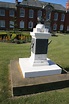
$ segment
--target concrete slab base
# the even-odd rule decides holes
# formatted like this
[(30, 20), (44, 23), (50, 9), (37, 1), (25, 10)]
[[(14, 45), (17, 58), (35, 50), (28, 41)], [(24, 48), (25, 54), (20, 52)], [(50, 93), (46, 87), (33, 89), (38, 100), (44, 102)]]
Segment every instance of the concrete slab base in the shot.
[(23, 78), (22, 72), (20, 68), (19, 61), (20, 60), (11, 60), (10, 63), (9, 67), (10, 71), (9, 69), (10, 73), (10, 77), (11, 85), (11, 92), (12, 96), (19, 96), (32, 94), (44, 92), (53, 90), (60, 89), (67, 87), (69, 87), (69, 74), (60, 74), (56, 75), (55, 73), (55, 75), (45, 76), (40, 77), (28, 78)]
[(19, 64), (22, 72), (23, 78), (37, 77), (44, 76), (57, 74), (61, 74), (62, 69), (56, 64), (49, 59), (47, 59), (47, 60), (49, 64), (50, 65), (36, 66), (32, 66), (30, 63), (29, 58), (19, 58)]

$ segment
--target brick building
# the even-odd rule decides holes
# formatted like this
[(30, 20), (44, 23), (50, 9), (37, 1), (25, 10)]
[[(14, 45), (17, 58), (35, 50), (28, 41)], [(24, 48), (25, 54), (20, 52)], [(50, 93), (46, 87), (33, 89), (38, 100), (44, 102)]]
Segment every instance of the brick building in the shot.
[[(69, 31), (69, 19), (68, 21), (69, 15), (69, 0), (68, 0), (66, 4), (66, 8), (60, 4), (57, 4), (45, 2), (37, 0), (22, 0), (22, 2), (20, 2), (17, 0), (15, 0), (15, 3), (4, 2), (0, 2), (0, 30), (9, 30), (14, 28), (14, 26), (19, 29), (23, 29), (25, 30), (32, 29), (37, 23), (37, 18), (40, 17), (38, 18), (43, 18), (45, 22), (44, 23), (46, 27), (54, 31)], [(15, 25), (16, 23), (16, 27)]]

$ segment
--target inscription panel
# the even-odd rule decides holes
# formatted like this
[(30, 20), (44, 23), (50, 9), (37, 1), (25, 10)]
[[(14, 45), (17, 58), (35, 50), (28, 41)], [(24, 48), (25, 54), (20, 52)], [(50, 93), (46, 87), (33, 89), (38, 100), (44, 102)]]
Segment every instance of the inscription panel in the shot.
[(36, 39), (36, 45), (35, 54), (47, 54), (48, 44), (48, 39)]

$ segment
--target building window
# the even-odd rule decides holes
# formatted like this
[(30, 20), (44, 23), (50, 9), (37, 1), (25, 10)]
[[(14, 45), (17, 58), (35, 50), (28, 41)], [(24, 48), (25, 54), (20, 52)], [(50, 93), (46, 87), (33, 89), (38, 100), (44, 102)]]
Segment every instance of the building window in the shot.
[(0, 16), (5, 16), (5, 10), (4, 9), (0, 9)]
[(54, 20), (57, 21), (58, 19), (58, 13), (55, 13), (54, 16)]
[(50, 20), (51, 16), (51, 12), (49, 10), (46, 14), (46, 20)]
[(28, 28), (33, 28), (33, 22), (31, 20), (28, 25)]
[(31, 8), (29, 11), (29, 18), (33, 18), (34, 16), (34, 12)]
[(65, 18), (65, 14), (61, 14), (61, 21), (64, 21)]
[(62, 31), (64, 27), (64, 25), (60, 25), (60, 31)]
[(54, 24), (53, 26), (53, 30), (57, 30), (57, 24)]
[(10, 28), (14, 28), (14, 21), (10, 21)]
[(20, 28), (24, 28), (24, 21), (20, 21)]
[(9, 12), (9, 16), (14, 17), (14, 10), (10, 10)]
[(37, 17), (41, 18), (42, 16), (42, 11), (40, 9), (37, 14)]
[(20, 17), (25, 17), (25, 9), (21, 8), (20, 9)]
[(0, 20), (0, 27), (5, 27), (5, 20)]
[(69, 31), (69, 26), (67, 26), (67, 31)]

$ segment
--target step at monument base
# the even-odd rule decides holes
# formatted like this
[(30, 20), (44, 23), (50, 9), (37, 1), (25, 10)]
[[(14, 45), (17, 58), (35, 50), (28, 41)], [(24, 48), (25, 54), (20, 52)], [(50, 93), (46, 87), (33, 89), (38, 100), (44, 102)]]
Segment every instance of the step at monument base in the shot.
[(37, 77), (44, 76), (57, 74), (61, 74), (62, 69), (56, 64), (49, 59), (47, 57), (47, 62), (48, 60), (49, 65), (39, 66), (32, 66), (30, 63), (29, 58), (19, 58), (19, 62), (20, 68), (22, 72), (23, 78)]

